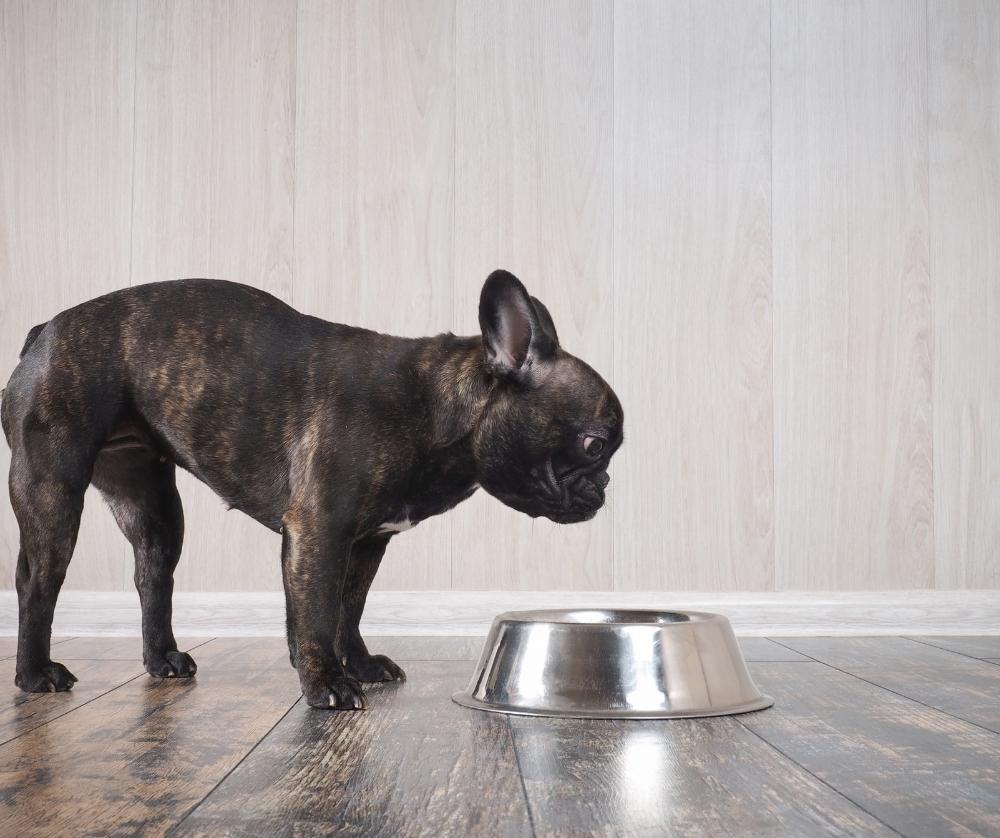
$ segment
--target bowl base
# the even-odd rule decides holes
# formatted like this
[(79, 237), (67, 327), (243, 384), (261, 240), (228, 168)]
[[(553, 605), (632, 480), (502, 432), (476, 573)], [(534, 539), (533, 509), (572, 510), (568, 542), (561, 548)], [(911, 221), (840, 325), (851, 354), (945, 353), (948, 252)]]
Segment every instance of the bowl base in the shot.
[(674, 712), (659, 710), (644, 711), (636, 710), (557, 710), (545, 708), (527, 708), (483, 702), (466, 692), (460, 691), (453, 694), (451, 698), (455, 703), (468, 708), (501, 714), (540, 717), (584, 719), (624, 719), (643, 720), (700, 718), (748, 713), (769, 708), (774, 704), (774, 698), (763, 694), (758, 700), (739, 705), (696, 711), (687, 710)]

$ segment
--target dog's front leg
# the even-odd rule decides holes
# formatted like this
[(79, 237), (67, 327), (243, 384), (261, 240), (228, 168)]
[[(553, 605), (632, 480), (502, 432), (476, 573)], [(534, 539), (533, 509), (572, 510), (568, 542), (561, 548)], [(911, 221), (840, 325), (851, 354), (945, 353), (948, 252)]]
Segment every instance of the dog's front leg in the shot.
[(366, 704), (360, 683), (346, 672), (335, 651), (336, 629), (340, 618), (344, 582), (349, 564), (352, 540), (345, 528), (323, 516), (300, 510), (291, 510), (284, 516), (282, 567), (289, 621), (294, 630), (297, 669), (303, 693), (308, 704), (314, 707), (341, 709), (365, 709)]
[(344, 588), (337, 645), (338, 654), (348, 673), (363, 682), (369, 683), (398, 680), (405, 681), (405, 673), (395, 662), (385, 655), (371, 655), (360, 633), (359, 627), (368, 592), (377, 572), (390, 537), (386, 535), (361, 540), (354, 545)]

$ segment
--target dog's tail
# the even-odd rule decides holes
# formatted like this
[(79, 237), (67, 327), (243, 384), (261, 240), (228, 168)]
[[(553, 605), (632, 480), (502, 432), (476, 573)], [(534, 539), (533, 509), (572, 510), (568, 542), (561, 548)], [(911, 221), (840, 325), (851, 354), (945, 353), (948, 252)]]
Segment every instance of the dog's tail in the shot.
[(19, 358), (23, 358), (35, 340), (48, 323), (46, 322), (35, 326), (29, 330), (25, 341), (19, 355)]

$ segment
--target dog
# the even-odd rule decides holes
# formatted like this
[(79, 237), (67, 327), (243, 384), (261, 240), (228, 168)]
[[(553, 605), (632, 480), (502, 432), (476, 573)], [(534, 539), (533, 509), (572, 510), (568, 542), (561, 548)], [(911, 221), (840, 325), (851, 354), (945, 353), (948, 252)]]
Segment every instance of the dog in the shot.
[(358, 630), (368, 591), (390, 539), (421, 521), (449, 510), (481, 488), (515, 510), (563, 523), (587, 521), (604, 505), (610, 459), (623, 441), (623, 411), (617, 396), (597, 372), (561, 347), (550, 313), (513, 274), (498, 269), (483, 284), (479, 308), (481, 335), (399, 338), (303, 315), (262, 290), (222, 280), (188, 279), (131, 287), (80, 304), (31, 329), (0, 405), (0, 420), (12, 453), (9, 492), (21, 535), (16, 577), (20, 616), (15, 684), (29, 692), (70, 690), (77, 678), (49, 656), (53, 610), (72, 555), (88, 484), (98, 488), (135, 553), (135, 582), (141, 600), (144, 667), (156, 677), (188, 677), (197, 671), (192, 656), (177, 649), (170, 622), (173, 578), (185, 529), (174, 473), (179, 465), (236, 508), (282, 536), (281, 560), (290, 658), (309, 706), (360, 710), (366, 706), (361, 684), (405, 679), (402, 669), (385, 655), (371, 654)]

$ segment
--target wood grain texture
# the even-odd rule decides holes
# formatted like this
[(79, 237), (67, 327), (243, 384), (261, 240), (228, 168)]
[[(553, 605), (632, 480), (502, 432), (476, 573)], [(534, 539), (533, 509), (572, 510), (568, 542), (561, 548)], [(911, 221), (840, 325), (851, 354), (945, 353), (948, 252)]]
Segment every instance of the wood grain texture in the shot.
[[(0, 747), (0, 816), (10, 834), (39, 835), (87, 831), (93, 834), (161, 834), (201, 800), (281, 717), (299, 697), (298, 680), (288, 664), (287, 651), (282, 640), (213, 640), (198, 653), (199, 672), (196, 679), (154, 679), (141, 677)], [(94, 662), (94, 666), (123, 666), (122, 662)], [(155, 781), (157, 792), (150, 795), (150, 783)]]
[[(79, 679), (72, 691), (59, 693), (24, 693), (14, 686), (15, 661), (9, 658), (0, 663), (0, 743), (16, 738), (109, 692), (132, 679), (145, 676), (141, 652), (141, 641), (137, 638), (81, 638), (54, 641), (52, 658), (66, 663), (71, 672)], [(187, 642), (179, 641), (179, 648), (189, 650), (209, 641), (207, 637)]]
[(671, 589), (766, 590), (773, 586), (773, 558), (769, 176), (768, 2), (734, 0), (709, 4), (647, 2), (620, 4), (615, 12), (614, 169), (615, 385), (626, 411), (626, 442), (615, 463), (621, 501), (615, 505), (614, 586), (621, 590)]
[[(454, 90), (454, 3), (430, 0), (317, 2), (309, 0), (298, 5), (296, 130), (295, 307), (326, 319), (408, 336), (438, 334), (452, 325), (452, 266)], [(379, 587), (418, 589), (450, 588), (450, 521), (439, 517), (392, 541), (375, 584)]]
[[(0, 662), (0, 744), (9, 742), (82, 706), (128, 682), (145, 675), (141, 661), (105, 660), (94, 660), (67, 662), (68, 669), (80, 680), (71, 691), (56, 693), (25, 693), (14, 685), (15, 661), (10, 659)], [(52, 656), (59, 660), (58, 652)], [(0, 812), (0, 822), (4, 818)]]
[[(277, 0), (248, 4), (226, 0), (166, 2), (145, 3), (139, 17), (135, 128), (135, 185), (132, 284), (194, 276), (225, 278), (256, 286), (290, 302), (292, 295), (292, 238), (294, 134), (295, 0)], [(185, 472), (178, 479), (185, 510), (186, 542), (176, 576), (177, 590), (256, 590), (280, 588), (280, 537), (239, 513), (227, 513), (219, 499)]]
[(773, 179), (776, 587), (780, 589), (866, 589), (934, 586), (931, 408), (931, 307), (928, 268), (928, 224), (926, 103), (927, 88), (925, 16), (906, 0), (866, 3), (810, 3), (776, 0), (773, 7)]
[(510, 721), (536, 834), (549, 836), (758, 835), (892, 835), (882, 824), (742, 727), (735, 718), (637, 722), (627, 721), (542, 719), (512, 716)]
[[(751, 664), (752, 677), (778, 700), (772, 709), (736, 717), (642, 723), (501, 717), (459, 708), (448, 697), (468, 677), (470, 662), (451, 658), (469, 638), (384, 637), (391, 653), (440, 658), (410, 662), (408, 683), (369, 688), (369, 712), (332, 714), (303, 707), (281, 638), (209, 641), (193, 651), (201, 666), (196, 680), (156, 681), (143, 675), (138, 661), (75, 659), (71, 665), (81, 680), (72, 693), (29, 695), (11, 690), (0, 708), (0, 749), (0, 823), (4, 834), (272, 835), (614, 835), (821, 834), (988, 835), (1000, 831), (1000, 736), (864, 680), (886, 670), (935, 671), (954, 697), (961, 688), (979, 689), (972, 668), (986, 663), (904, 638), (781, 640), (830, 661), (831, 665), (803, 659)], [(77, 637), (59, 644), (75, 654), (107, 657), (130, 653), (121, 639)], [(11, 676), (13, 660), (0, 661), (0, 679)], [(749, 644), (772, 654), (761, 637)]]
[(1000, 634), (993, 636), (971, 636), (967, 637), (957, 636), (917, 636), (910, 639), (932, 645), (974, 658), (985, 659), (1000, 658)]
[(740, 716), (740, 722), (791, 759), (899, 833), (913, 836), (990, 835), (1000, 832), (1000, 736), (891, 693), (879, 687), (817, 663), (751, 663), (751, 675), (762, 690), (775, 697), (775, 705), (767, 711)]
[[(530, 291), (550, 308), (562, 345), (610, 379), (612, 371), (611, 189), (612, 171), (612, 29), (610, 0), (498, 3), (476, 0), (458, 3), (456, 30), (455, 262), (454, 267), (455, 329), (464, 334), (479, 333), (477, 314), (481, 285), (490, 271), (502, 266), (519, 276)], [(568, 527), (540, 518), (531, 520), (480, 492), (453, 512), (452, 587), (459, 589), (611, 589), (612, 516), (607, 508), (589, 523)], [(615, 475), (622, 466), (613, 465), (609, 507), (615, 508)]]
[(462, 709), (450, 701), (450, 693), (464, 686), (469, 667), (457, 662), (420, 662), (407, 666), (407, 683), (369, 687), (369, 710), (363, 713), (319, 713), (299, 702), (257, 748), (179, 827), (177, 835), (217, 835), (221, 829), (230, 835), (315, 835), (319, 834), (517, 836), (532, 834), (506, 717)]
[(977, 660), (902, 638), (791, 638), (782, 642), (790, 648), (884, 688), (1000, 734), (1000, 668), (989, 662)]
[[(4, 386), (17, 361), (19, 351), (29, 328), (80, 302), (128, 284), (132, 169), (132, 115), (135, 49), (136, 4), (128, 0), (88, 0), (76, 3), (45, 1), (0, 4), (0, 161), (0, 349), (0, 387)], [(66, 586), (102, 590), (122, 590), (125, 564), (124, 540), (96, 491), (87, 494), (76, 562), (70, 566)], [(0, 584), (12, 589), (19, 542), (18, 528), (7, 497), (6, 480), (10, 462), (8, 446), (0, 440), (0, 473), (4, 476), (0, 520)]]
[(931, 240), (935, 325), (934, 407), (934, 461), (936, 532), (936, 581), (941, 588), (1000, 588), (1000, 397), (1000, 153), (1000, 6), (992, 2), (947, 2), (932, 0), (928, 3), (930, 86), (929, 92)]

